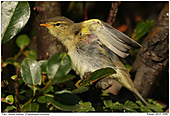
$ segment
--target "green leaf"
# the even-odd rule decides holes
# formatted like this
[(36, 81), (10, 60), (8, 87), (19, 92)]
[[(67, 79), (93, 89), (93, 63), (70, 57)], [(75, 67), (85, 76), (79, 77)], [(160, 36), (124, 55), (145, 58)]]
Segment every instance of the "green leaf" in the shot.
[(73, 90), (72, 93), (76, 94), (81, 93), (82, 93), (89, 90), (89, 88), (84, 86), (82, 86), (78, 87), (78, 88)]
[(13, 95), (9, 95), (5, 98), (5, 102), (8, 102), (13, 103), (14, 101)]
[(135, 102), (141, 106), (139, 107), (142, 112), (152, 112), (149, 108), (145, 107), (141, 101), (137, 101)]
[(44, 94), (49, 93), (47, 92), (53, 91), (53, 86), (50, 85), (50, 86), (43, 91)]
[(89, 102), (80, 102), (80, 107), (78, 111), (76, 112), (84, 112), (95, 111), (95, 109), (93, 108), (91, 103)]
[(36, 60), (37, 56), (37, 52), (33, 50), (26, 50), (25, 52), (24, 50), (24, 55), (28, 58), (30, 58)]
[(48, 102), (46, 98), (46, 96), (42, 96), (38, 97), (37, 101), (40, 103), (47, 103)]
[(113, 103), (112, 101), (108, 100), (104, 100), (104, 104), (106, 108), (109, 108), (113, 110), (117, 110), (122, 111), (124, 109), (124, 105), (119, 103), (120, 102), (117, 102)]
[(8, 64), (12, 64), (17, 68), (19, 68), (20, 65), (17, 61), (16, 63), (14, 58), (10, 58), (8, 59), (2, 63), (1, 67), (3, 68), (7, 66)]
[(21, 110), (21, 112), (37, 112), (39, 109), (39, 104), (37, 103), (31, 103), (24, 105)]
[(163, 111), (162, 107), (160, 107), (156, 105), (152, 104), (148, 104), (150, 109), (157, 112), (163, 112)]
[(10, 78), (13, 80), (15, 80), (17, 76), (18, 75), (14, 75)]
[(161, 108), (163, 108), (162, 105), (161, 105), (156, 101), (155, 101), (152, 99), (148, 99), (148, 101), (151, 105), (151, 103)]
[(97, 80), (110, 75), (116, 73), (116, 71), (114, 69), (110, 68), (104, 68), (97, 70), (92, 73), (86, 77), (87, 78), (81, 81), (83, 82), (80, 82), (80, 85), (86, 85), (84, 86), (88, 85), (87, 86), (92, 84), (93, 82), (97, 81)]
[(4, 17), (2, 18), (1, 19), (1, 42), (4, 43), (8, 41), (14, 37), (17, 33), (19, 33), (26, 24), (30, 16), (30, 8), (28, 2), (24, 1), (18, 1), (20, 2), (14, 1), (4, 1), (1, 5), (1, 17)]
[(47, 69), (46, 67), (48, 77), (53, 79), (56, 78), (61, 77), (67, 74), (71, 69), (71, 59), (68, 54), (62, 53), (58, 53), (56, 54), (50, 59), (49, 60), (47, 64)]
[(21, 70), (20, 68), (21, 74), (21, 75), (25, 83), (32, 85), (41, 85), (42, 79), (42, 75), (39, 63), (36, 61), (29, 58), (26, 58), (21, 64)]
[(47, 73), (46, 68), (48, 61), (49, 60), (40, 60), (38, 63), (40, 64), (41, 70), (42, 72)]
[(152, 112), (149, 108), (141, 106), (140, 109), (142, 112)]
[(14, 58), (10, 58), (6, 60), (7, 61), (2, 62), (1, 67), (3, 68), (7, 66), (8, 64), (12, 64), (16, 61), (15, 60)]
[(157, 112), (163, 112), (163, 109), (161, 108), (163, 108), (160, 104), (155, 101), (151, 100), (153, 99), (148, 99), (149, 104), (148, 102), (148, 104), (150, 109)]
[(23, 89), (20, 91), (20, 94), (27, 92), (27, 90)]
[(137, 103), (137, 104), (144, 107), (143, 103), (139, 100), (135, 102)]
[(135, 109), (139, 108), (139, 106), (131, 101), (127, 100), (124, 105), (127, 107), (132, 108), (130, 109)]
[(28, 46), (30, 42), (30, 39), (27, 35), (23, 34), (21, 35), (19, 35), (16, 40), (16, 43), (18, 47), (22, 49), (23, 48), (26, 46)]
[(16, 62), (14, 62), (13, 65), (17, 68), (21, 67), (20, 66), (20, 63)]
[(60, 77), (54, 78), (52, 81), (53, 86), (54, 84), (63, 83), (71, 79), (75, 78), (75, 76), (73, 75), (67, 74), (69, 75), (65, 75)]
[(139, 107), (139, 106), (131, 101), (127, 100), (124, 105), (124, 108), (126, 111), (137, 112), (136, 110), (133, 109), (138, 109)]
[(7, 106), (5, 110), (3, 111), (9, 111), (14, 109), (18, 109), (14, 106)]
[(139, 23), (137, 25), (134, 30), (133, 34), (132, 35), (132, 39), (136, 39), (137, 40), (146, 34), (149, 33), (151, 28), (154, 24), (155, 23), (151, 20), (146, 20), (146, 22), (142, 21)]
[(76, 95), (72, 93), (69, 91), (62, 91), (58, 92), (55, 92), (56, 95), (55, 98), (57, 100), (61, 103), (67, 105), (73, 105), (78, 104), (78, 103), (81, 99)]
[(67, 106), (69, 105), (64, 105), (59, 102), (60, 101), (56, 101), (51, 97), (46, 97), (49, 102), (58, 109), (65, 111), (75, 111), (79, 109), (81, 107), (77, 104), (75, 105), (71, 105)]
[(13, 64), (15, 61), (15, 59), (14, 58), (10, 58), (6, 60), (5, 63)]

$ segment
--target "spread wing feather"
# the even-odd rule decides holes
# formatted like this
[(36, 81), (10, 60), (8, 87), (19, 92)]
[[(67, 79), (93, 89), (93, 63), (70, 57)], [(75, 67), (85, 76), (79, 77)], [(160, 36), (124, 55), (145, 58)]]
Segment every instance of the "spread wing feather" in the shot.
[(88, 28), (90, 28), (90, 34), (95, 34), (98, 38), (100, 42), (106, 46), (115, 53), (121, 57), (125, 58), (126, 57), (129, 55), (128, 50), (132, 48), (139, 48), (142, 46), (135, 41), (130, 38), (121, 32), (117, 30), (108, 24), (97, 19), (91, 19), (93, 20), (88, 20), (83, 22), (83, 27)]
[(104, 22), (101, 23), (104, 25), (105, 29), (109, 31), (110, 32), (112, 33), (110, 34), (117, 35), (115, 36), (119, 37), (119, 39), (123, 41), (128, 45), (134, 48), (140, 48), (141, 46), (141, 45), (132, 39), (128, 37), (128, 36), (114, 28), (108, 24)]

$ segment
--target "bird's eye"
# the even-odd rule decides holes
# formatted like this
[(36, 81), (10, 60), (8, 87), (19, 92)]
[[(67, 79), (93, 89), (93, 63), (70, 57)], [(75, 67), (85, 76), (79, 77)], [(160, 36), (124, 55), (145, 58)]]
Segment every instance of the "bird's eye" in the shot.
[(60, 23), (56, 23), (56, 24), (53, 25), (55, 26), (60, 26)]

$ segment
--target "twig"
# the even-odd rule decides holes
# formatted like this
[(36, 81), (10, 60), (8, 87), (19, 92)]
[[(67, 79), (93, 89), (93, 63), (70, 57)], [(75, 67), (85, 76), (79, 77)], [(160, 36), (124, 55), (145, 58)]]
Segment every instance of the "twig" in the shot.
[(26, 45), (25, 47), (20, 48), (20, 50), (14, 57), (14, 58), (16, 61), (18, 57), (22, 55), (20, 54), (22, 54), (24, 49), (25, 49)]
[(19, 103), (18, 92), (18, 85), (19, 87), (18, 80), (19, 76), (20, 68), (17, 68), (17, 75), (15, 79), (15, 85), (14, 83), (15, 87), (15, 103), (17, 108), (16, 112), (18, 111), (22, 111), (20, 109)]
[(120, 1), (117, 1), (113, 3), (112, 1), (110, 12), (109, 15), (107, 19), (107, 23), (110, 25), (112, 25), (114, 22), (115, 21), (118, 9), (118, 5), (119, 6), (121, 2)]
[(44, 87), (36, 94), (27, 102), (22, 106), (24, 106), (30, 103), (35, 99), (44, 94), (42, 93), (51, 85), (52, 81), (52, 79), (50, 79)]
[(84, 18), (85, 21), (88, 19), (86, 6), (86, 2), (83, 2), (83, 6)]

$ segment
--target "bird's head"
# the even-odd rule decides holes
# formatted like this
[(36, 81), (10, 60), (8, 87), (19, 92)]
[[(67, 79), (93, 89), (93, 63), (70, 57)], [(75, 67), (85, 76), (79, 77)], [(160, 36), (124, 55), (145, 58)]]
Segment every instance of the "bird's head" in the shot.
[(72, 24), (73, 26), (74, 22), (65, 17), (61, 16), (57, 16), (57, 17), (52, 18), (48, 20), (45, 24), (40, 24), (40, 26), (44, 26), (47, 27), (50, 33), (51, 34), (55, 37), (59, 38), (60, 37), (65, 35), (63, 34), (68, 34), (69, 31)]

